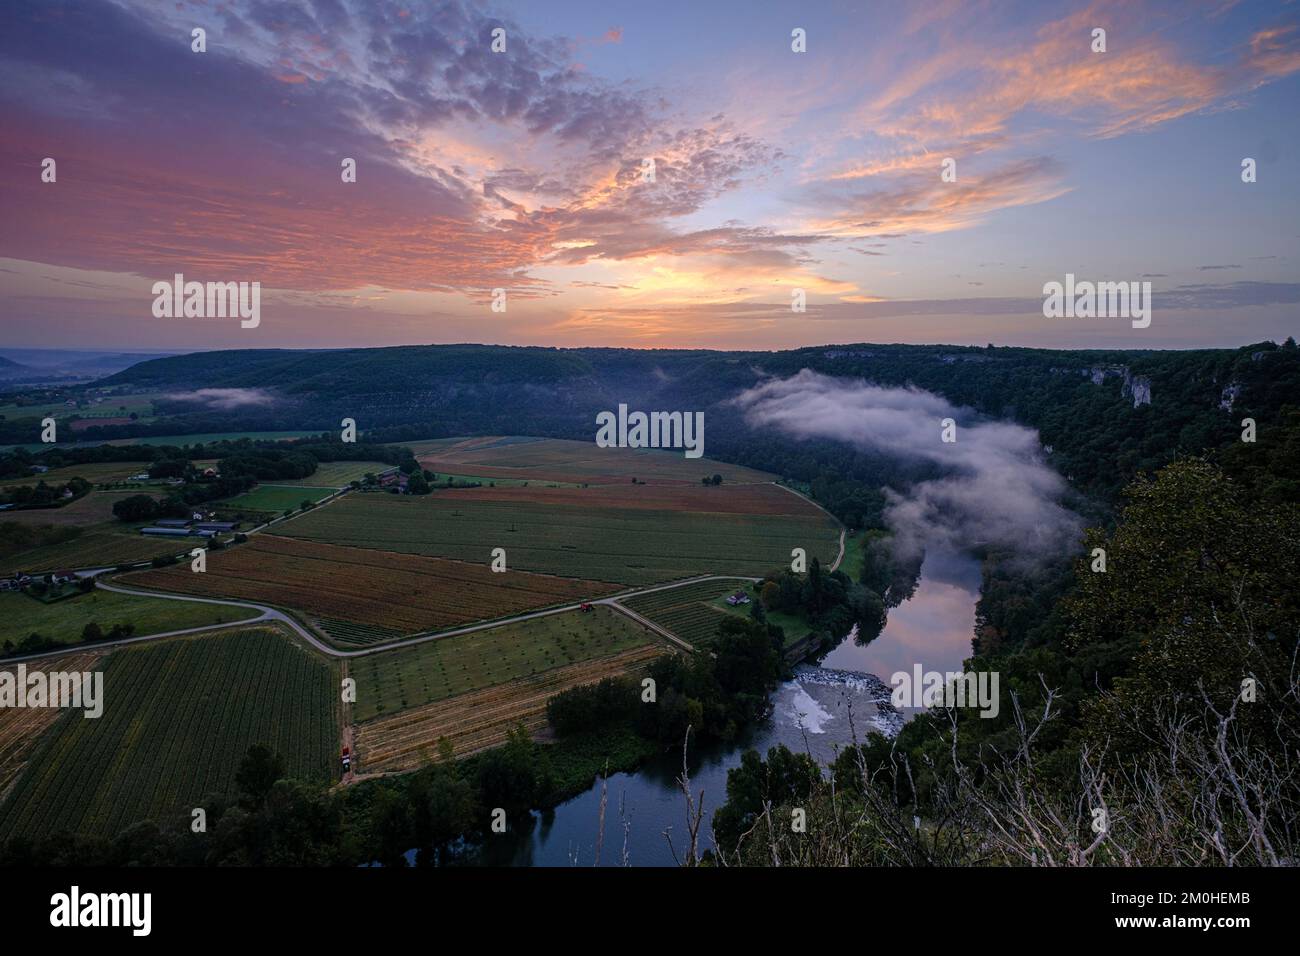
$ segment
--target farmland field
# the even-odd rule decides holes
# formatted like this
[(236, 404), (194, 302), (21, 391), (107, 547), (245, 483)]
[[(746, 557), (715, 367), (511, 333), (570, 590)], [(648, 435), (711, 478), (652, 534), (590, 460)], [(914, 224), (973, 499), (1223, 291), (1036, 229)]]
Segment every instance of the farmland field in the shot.
[(382, 714), (417, 707), (469, 692), (535, 675), (547, 670), (653, 643), (663, 650), (662, 641), (642, 626), (605, 606), (597, 605), (588, 613), (573, 611), (435, 640), (350, 661), (350, 675), (357, 680), (357, 700), (353, 715), (359, 723)]
[(277, 479), (273, 484), (277, 486), (305, 486), (309, 489), (327, 488), (335, 490), (347, 485), (354, 480), (361, 480), (366, 473), (378, 474), (393, 468), (390, 464), (374, 461), (340, 461), (336, 462), (321, 462), (313, 474), (303, 479), (291, 480)]
[(546, 701), (552, 696), (578, 685), (594, 683), (611, 676), (640, 673), (652, 659), (665, 652), (663, 645), (637, 645), (625, 651), (548, 670), (510, 682), (470, 692), (370, 721), (357, 728), (355, 738), (359, 769), (366, 773), (412, 769), (436, 755), (440, 738), (446, 737), (459, 757), (504, 743), (508, 734), (521, 724), (531, 733), (546, 726)]
[(336, 546), (260, 533), (246, 543), (208, 556), (206, 573), (196, 575), (185, 564), (130, 574), (129, 583), (168, 591), (270, 603), (300, 611), (317, 624), (335, 643), (350, 645), (372, 643), (406, 634), (505, 616), (522, 611), (580, 600), (613, 588), (592, 582), (518, 572), (492, 573), (486, 548), (480, 546), (473, 563)]
[[(62, 713), (56, 708), (15, 708), (0, 708), (0, 805), (2, 805), (9, 787), (19, 774), (29, 753), (45, 730), (49, 728)], [(50, 660), (43, 665), (47, 670), (65, 672), (83, 672), (94, 669), (95, 662), (103, 656), (102, 651), (92, 650)], [(0, 671), (14, 671), (16, 665), (0, 666)]]
[(144, 436), (135, 438), (115, 439), (100, 443), (118, 446), (122, 445), (147, 444), (157, 446), (165, 445), (178, 447), (197, 444), (206, 444), (223, 441), (236, 441), (243, 438), (254, 440), (288, 440), (321, 434), (319, 431), (296, 431), (287, 431), (204, 433), (185, 435)]
[(61, 484), (75, 477), (80, 477), (92, 483), (121, 481), (133, 475), (147, 470), (149, 462), (145, 461), (133, 462), (95, 462), (54, 468), (47, 472), (18, 479), (7, 479), (0, 483), (4, 485), (33, 484), (38, 480), (43, 480), (48, 484)]
[(714, 604), (727, 595), (742, 589), (753, 599), (748, 587), (750, 582), (738, 579), (731, 581), (708, 581), (621, 600), (625, 606), (666, 629), (696, 647), (707, 646), (716, 638), (718, 625), (724, 620), (727, 612)]
[(17, 521), (29, 524), (50, 524), (64, 526), (86, 526), (114, 521), (112, 510), (113, 504), (131, 493), (123, 491), (113, 492), (100, 492), (92, 491), (57, 508), (14, 510), (0, 512), (0, 521)]
[(259, 612), (250, 609), (134, 596), (96, 589), (97, 590), (47, 604), (21, 593), (0, 591), (0, 645), (9, 640), (17, 641), (35, 632), (46, 638), (63, 643), (78, 642), (85, 625), (94, 620), (105, 631), (117, 624), (134, 624), (134, 635), (138, 636), (243, 620), (257, 616)]
[(318, 781), (330, 780), (338, 739), (335, 669), (285, 637), (278, 629), (259, 627), (221, 635), (167, 641), (113, 652), (104, 668), (105, 709), (100, 719), (86, 719), (77, 712), (65, 712), (37, 746), (0, 812), (0, 840), (20, 833), (32, 836), (64, 831), (110, 836), (137, 821), (187, 813), (209, 795), (234, 793), (234, 776), (243, 755), (252, 744), (265, 743), (282, 757), (287, 776)]
[(0, 404), (0, 416), (10, 420), (51, 416), (61, 418), (75, 414), (84, 417), (108, 417), (135, 413), (143, 418), (152, 415), (152, 401), (161, 393), (149, 392), (106, 396), (101, 401), (88, 403), (83, 407), (68, 407), (63, 400), (44, 401), (21, 405), (14, 403)]
[(423, 467), (437, 473), (469, 474), (499, 478), (551, 480), (576, 483), (630, 483), (632, 477), (651, 483), (699, 484), (702, 477), (720, 473), (725, 484), (770, 482), (774, 477), (755, 470), (702, 458), (687, 459), (682, 450), (613, 448), (601, 448), (591, 442), (521, 437), (488, 437), (406, 444), (417, 456)]
[(507, 505), (539, 505), (547, 507), (572, 507), (626, 510), (650, 510), (724, 514), (811, 516), (819, 513), (803, 499), (774, 484), (750, 484), (730, 486), (615, 484), (594, 485), (587, 487), (549, 485), (545, 482), (534, 482), (523, 488), (522, 483), (503, 486), (438, 490), (437, 497), (453, 504), (490, 502)]
[[(602, 489), (508, 489), (444, 490), (422, 498), (376, 494), (353, 494), (286, 524), (279, 533), (293, 538), (470, 561), (483, 561), (485, 549), (496, 546), (506, 548), (510, 568), (632, 585), (647, 585), (704, 573), (726, 573), (757, 577), (789, 563), (792, 548), (802, 547), (828, 564), (838, 554), (838, 527), (831, 517), (793, 495), (776, 488), (764, 494), (784, 496), (781, 503), (793, 514), (743, 514), (626, 507), (617, 495), (602, 499)], [(586, 505), (569, 496), (585, 491), (596, 493)], [(548, 503), (537, 495), (553, 492), (567, 503)], [(628, 494), (641, 491), (661, 495), (665, 489), (629, 487)], [(682, 488), (683, 495), (697, 496), (696, 488)], [(728, 507), (719, 497), (718, 508)], [(533, 494), (511, 498), (517, 492)], [(505, 497), (492, 499), (491, 491)]]
[(268, 512), (277, 514), (289, 509), (297, 510), (304, 501), (316, 502), (335, 492), (337, 488), (272, 484), (259, 484), (250, 491), (215, 503), (213, 507), (230, 510), (243, 510)]
[(77, 536), (61, 542), (48, 544), (0, 558), (0, 570), (20, 569), (32, 573), (66, 568), (105, 567), (150, 560), (157, 556), (178, 554), (192, 546), (181, 541), (152, 538), (127, 529), (110, 531), (91, 528)]

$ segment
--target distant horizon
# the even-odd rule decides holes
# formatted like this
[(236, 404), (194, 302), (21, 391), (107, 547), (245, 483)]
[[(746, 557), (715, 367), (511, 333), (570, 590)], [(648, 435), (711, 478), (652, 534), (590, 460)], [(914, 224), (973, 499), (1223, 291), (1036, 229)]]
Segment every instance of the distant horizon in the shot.
[(998, 349), (1019, 349), (1070, 352), (1091, 351), (1176, 352), (1207, 351), (1236, 351), (1254, 345), (1269, 343), (1280, 347), (1292, 335), (1276, 339), (1259, 339), (1239, 345), (1172, 347), (1150, 346), (1058, 346), (1016, 345), (993, 343), (978, 344), (949, 342), (895, 342), (863, 340), (843, 342), (824, 342), (778, 348), (728, 348), (701, 346), (696, 347), (616, 345), (546, 345), (529, 343), (453, 342), (416, 342), (347, 346), (225, 346), (172, 349), (118, 348), (83, 346), (59, 348), (32, 346), (0, 346), (0, 356), (21, 352), (74, 352), (99, 355), (137, 354), (170, 357), (213, 352), (262, 351), (328, 352), (402, 348), (523, 348), (568, 351), (593, 350), (620, 350), (654, 352), (715, 352), (721, 354), (734, 352), (779, 353), (809, 350), (857, 347), (892, 347), (985, 349), (991, 344)]

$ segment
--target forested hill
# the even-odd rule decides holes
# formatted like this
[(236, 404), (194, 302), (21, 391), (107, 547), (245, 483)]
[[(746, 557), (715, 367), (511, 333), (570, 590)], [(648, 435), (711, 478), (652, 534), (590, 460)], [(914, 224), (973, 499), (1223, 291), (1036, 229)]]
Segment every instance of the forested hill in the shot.
[(1290, 339), (1281, 346), (1268, 342), (1233, 350), (1162, 351), (1066, 350), (894, 345), (839, 345), (778, 352), (585, 349), (485, 346), (423, 346), (322, 351), (248, 350), (199, 353), (143, 362), (100, 382), (163, 389), (240, 388), (264, 390), (272, 402), (218, 415), (180, 403), (154, 426), (120, 426), (121, 435), (260, 428), (337, 428), (341, 416), (355, 417), (364, 429), (413, 426), (424, 435), (512, 432), (590, 438), (596, 412), (625, 403), (635, 410), (706, 410), (710, 453), (721, 455), (742, 446), (775, 470), (783, 471), (783, 446), (747, 432), (728, 400), (766, 377), (791, 375), (804, 368), (885, 385), (914, 385), (991, 416), (1010, 418), (1038, 429), (1056, 467), (1083, 492), (1108, 500), (1137, 472), (1153, 470), (1181, 453), (1196, 454), (1240, 441), (1242, 418), (1255, 418), (1264, 443), (1287, 405), (1300, 407), (1300, 351)]

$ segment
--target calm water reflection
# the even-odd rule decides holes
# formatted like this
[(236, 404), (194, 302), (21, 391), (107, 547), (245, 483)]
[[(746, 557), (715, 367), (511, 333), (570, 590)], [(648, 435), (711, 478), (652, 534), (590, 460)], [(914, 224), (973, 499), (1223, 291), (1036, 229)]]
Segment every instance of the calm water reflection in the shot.
[[(690, 760), (691, 790), (698, 799), (701, 789), (707, 818), (725, 799), (726, 774), (751, 746), (763, 752), (778, 743), (809, 753), (824, 763), (831, 761), (840, 748), (871, 730), (883, 730), (889, 725), (872, 703), (873, 693), (859, 681), (844, 681), (826, 670), (853, 671), (875, 675), (887, 683), (891, 674), (921, 664), (925, 670), (957, 670), (969, 655), (980, 582), (979, 563), (967, 556), (950, 552), (928, 552), (914, 597), (890, 611), (886, 627), (876, 639), (863, 647), (847, 640), (829, 654), (818, 668), (804, 669), (775, 693), (771, 718), (731, 746), (709, 750), (694, 748)], [(622, 865), (623, 861), (640, 866), (673, 866), (676, 862), (669, 837), (680, 855), (687, 839), (685, 802), (676, 780), (682, 769), (679, 753), (651, 762), (633, 774), (619, 773), (608, 778), (601, 865)], [(589, 790), (545, 814), (537, 814), (533, 831), (494, 837), (477, 861), (485, 865), (590, 866), (595, 862), (600, 813), (601, 781)], [(704, 848), (709, 846), (707, 821), (701, 835)]]

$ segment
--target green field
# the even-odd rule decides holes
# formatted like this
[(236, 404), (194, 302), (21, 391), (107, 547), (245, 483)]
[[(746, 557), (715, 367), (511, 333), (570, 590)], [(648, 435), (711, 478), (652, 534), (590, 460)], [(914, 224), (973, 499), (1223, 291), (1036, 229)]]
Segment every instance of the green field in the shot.
[(33, 473), (31, 476), (18, 479), (5, 479), (3, 485), (34, 484), (41, 479), (48, 484), (61, 484), (75, 477), (80, 477), (92, 483), (99, 483), (121, 481), (130, 476), (147, 470), (149, 463), (144, 461), (134, 462), (98, 462), (67, 466), (51, 470), (42, 474)]
[(792, 547), (802, 547), (828, 564), (838, 552), (838, 531), (830, 517), (818, 513), (805, 516), (692, 513), (486, 501), (458, 502), (452, 497), (437, 495), (422, 498), (377, 494), (353, 494), (286, 524), (279, 534), (331, 543), (472, 561), (482, 560), (483, 548), (500, 546), (506, 550), (511, 568), (632, 585), (645, 585), (707, 573), (759, 576), (789, 564)]
[(742, 590), (754, 600), (749, 581), (737, 579), (730, 581), (709, 581), (652, 593), (621, 601), (625, 606), (670, 631), (694, 646), (706, 646), (716, 639), (718, 626), (727, 613), (748, 616), (749, 605), (734, 609), (725, 604), (726, 596)]
[(34, 836), (62, 831), (111, 836), (134, 822), (187, 814), (209, 795), (232, 795), (239, 761), (252, 744), (265, 743), (282, 756), (287, 777), (328, 781), (337, 760), (338, 733), (336, 669), (271, 628), (251, 628), (227, 634), (167, 641), (113, 652), (104, 668), (104, 715), (89, 720), (74, 710), (62, 715), (43, 739), (0, 811), (0, 840), (19, 834)]
[(97, 590), (47, 604), (21, 593), (0, 591), (0, 645), (9, 640), (16, 642), (34, 632), (46, 638), (63, 643), (78, 643), (84, 626), (94, 620), (105, 631), (117, 624), (132, 623), (136, 636), (243, 620), (257, 616), (260, 612), (244, 608), (133, 596)]
[(589, 612), (574, 611), (432, 641), (351, 661), (349, 673), (357, 682), (357, 700), (353, 716), (358, 723), (388, 712), (404, 710), (562, 666), (615, 653), (652, 642), (657, 639), (638, 624), (605, 606), (597, 605)]
[(69, 540), (44, 545), (0, 558), (0, 571), (21, 570), (32, 573), (70, 568), (114, 567), (120, 564), (147, 561), (159, 556), (179, 554), (194, 546), (188, 539), (166, 538), (155, 538), (142, 535), (127, 526), (122, 526), (120, 530), (103, 530), (92, 528)]
[(107, 417), (127, 417), (133, 412), (142, 418), (152, 416), (152, 401), (160, 394), (152, 392), (95, 397), (103, 399), (97, 402), (91, 400), (81, 407), (68, 407), (63, 400), (39, 402), (25, 405), (10, 403), (0, 404), (0, 419), (15, 420), (52, 416), (60, 419), (74, 415), (84, 418)]
[(216, 503), (216, 507), (227, 510), (246, 510), (268, 512), (277, 514), (287, 510), (297, 510), (304, 501), (318, 501), (335, 492), (337, 488), (307, 486), (259, 484), (248, 492)]
[(274, 484), (337, 489), (347, 485), (354, 480), (360, 481), (366, 473), (378, 474), (391, 469), (393, 465), (376, 461), (340, 461), (336, 462), (321, 462), (313, 474), (303, 479), (291, 480), (276, 479)]

